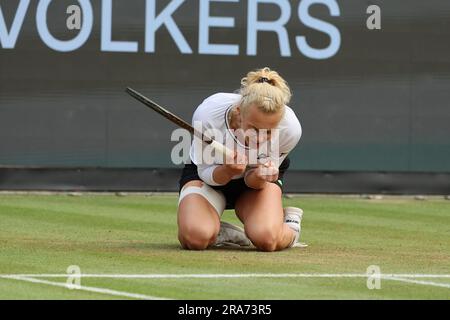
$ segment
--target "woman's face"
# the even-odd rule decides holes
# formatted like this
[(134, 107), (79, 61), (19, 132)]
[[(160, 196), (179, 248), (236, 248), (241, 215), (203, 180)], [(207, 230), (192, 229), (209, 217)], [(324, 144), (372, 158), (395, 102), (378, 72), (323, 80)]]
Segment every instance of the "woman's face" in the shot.
[(283, 115), (282, 111), (275, 113), (265, 113), (259, 109), (256, 105), (252, 105), (244, 112), (239, 111), (241, 119), (240, 126), (242, 130), (245, 134), (245, 141), (246, 145), (256, 144), (256, 148), (262, 143), (271, 139), (272, 131), (277, 128), (281, 120)]

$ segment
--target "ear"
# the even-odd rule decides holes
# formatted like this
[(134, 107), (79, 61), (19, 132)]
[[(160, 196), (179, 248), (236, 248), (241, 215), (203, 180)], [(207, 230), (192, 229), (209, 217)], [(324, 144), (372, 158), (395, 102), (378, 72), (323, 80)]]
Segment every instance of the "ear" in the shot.
[(235, 110), (235, 112), (236, 116), (240, 119), (242, 115), (241, 108), (241, 107), (242, 106), (238, 105)]

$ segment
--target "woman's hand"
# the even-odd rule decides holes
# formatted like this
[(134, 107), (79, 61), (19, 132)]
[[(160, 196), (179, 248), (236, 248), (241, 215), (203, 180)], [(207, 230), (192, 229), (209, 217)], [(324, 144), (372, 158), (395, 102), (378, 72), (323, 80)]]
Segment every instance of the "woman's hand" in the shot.
[(248, 187), (255, 189), (261, 189), (265, 187), (266, 183), (274, 182), (278, 180), (279, 174), (279, 169), (274, 165), (272, 161), (270, 161), (265, 164), (249, 170), (245, 176), (245, 181)]
[(278, 167), (276, 167), (272, 161), (270, 161), (265, 164), (260, 166), (256, 169), (255, 175), (259, 178), (268, 182), (274, 182), (278, 180), (279, 175), (279, 171)]
[(214, 181), (222, 185), (224, 185), (231, 181), (233, 177), (244, 174), (246, 170), (248, 161), (246, 156), (240, 154), (236, 152), (232, 158), (227, 158), (226, 163), (216, 168), (213, 174)]
[(246, 170), (248, 161), (246, 156), (241, 154), (237, 152), (236, 151), (232, 159), (228, 158), (223, 166), (226, 172), (228, 172), (231, 178), (235, 176), (244, 174), (245, 170)]

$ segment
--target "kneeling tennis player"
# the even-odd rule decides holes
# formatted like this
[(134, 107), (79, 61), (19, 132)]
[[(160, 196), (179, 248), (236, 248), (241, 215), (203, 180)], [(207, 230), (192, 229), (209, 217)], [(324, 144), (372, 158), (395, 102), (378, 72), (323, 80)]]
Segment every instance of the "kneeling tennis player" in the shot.
[[(185, 165), (180, 181), (180, 190), (178, 212), (178, 238), (183, 248), (191, 250), (203, 250), (212, 246), (230, 243), (243, 246), (253, 244), (257, 249), (268, 252), (281, 250), (295, 246), (300, 236), (303, 211), (294, 207), (282, 208), (282, 189), (284, 176), (289, 167), (289, 154), (299, 142), (302, 134), (302, 127), (294, 111), (287, 105), (291, 98), (291, 91), (286, 81), (275, 71), (265, 68), (248, 73), (241, 81), (241, 87), (238, 93), (218, 93), (209, 97), (198, 107), (193, 116), (193, 124), (201, 123), (203, 130), (212, 129), (220, 133), (221, 143), (228, 145), (227, 141), (233, 141), (235, 145), (233, 161), (219, 160), (214, 163), (203, 163), (204, 144), (193, 143), (190, 150), (191, 163)], [(225, 222), (221, 222), (221, 217), (225, 209), (234, 209), (237, 216), (244, 225), (244, 229)], [(250, 151), (256, 151), (257, 163), (250, 163)], [(246, 134), (252, 131), (256, 134)]]

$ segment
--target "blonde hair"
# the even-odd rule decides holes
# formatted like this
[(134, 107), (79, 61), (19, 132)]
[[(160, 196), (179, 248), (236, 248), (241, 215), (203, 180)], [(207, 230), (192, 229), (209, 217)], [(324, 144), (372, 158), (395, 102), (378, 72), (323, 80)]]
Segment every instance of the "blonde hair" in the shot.
[(241, 80), (241, 86), (240, 93), (242, 97), (240, 105), (241, 109), (244, 113), (250, 106), (254, 104), (262, 111), (266, 113), (273, 113), (284, 112), (285, 107), (289, 102), (292, 96), (291, 91), (286, 81), (276, 72), (267, 67), (247, 73), (246, 77)]

